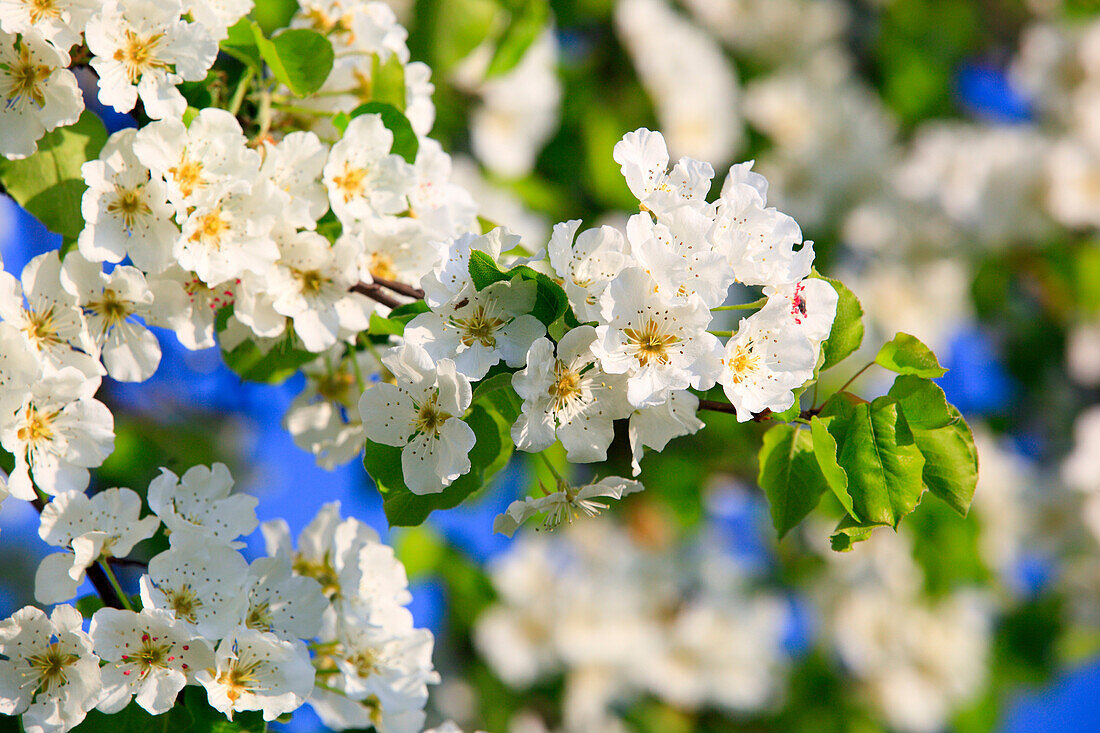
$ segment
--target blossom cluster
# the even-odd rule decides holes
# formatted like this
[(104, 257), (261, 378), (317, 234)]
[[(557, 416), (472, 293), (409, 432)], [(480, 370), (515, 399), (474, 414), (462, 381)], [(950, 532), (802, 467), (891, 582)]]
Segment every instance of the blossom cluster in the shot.
[(97, 564), (111, 574), (111, 561), (128, 557), (136, 544), (164, 529), (170, 547), (152, 557), (140, 579), (140, 598), (118, 598), (123, 608), (100, 608), (84, 632), (80, 614), (70, 605), (57, 605), (49, 616), (29, 605), (0, 624), (0, 707), (6, 714), (22, 714), (25, 728), (35, 733), (61, 732), (78, 725), (92, 708), (111, 715), (133, 702), (152, 715), (167, 714), (186, 685), (202, 686), (210, 705), (231, 719), (240, 711), (258, 711), (269, 721), (309, 703), (332, 729), (363, 728), (416, 732), (423, 727), (428, 684), (439, 680), (431, 664), (432, 634), (413, 625), (404, 568), (374, 531), (356, 519), (341, 519), (338, 504), (326, 504), (294, 543), (285, 522), (278, 520), (263, 525), (268, 554), (249, 562), (241, 555), (239, 537), (257, 529), (256, 497), (230, 493), (233, 482), (224, 464), (192, 467), (180, 477), (165, 469), (148, 487), (148, 504), (155, 514), (140, 518), (142, 499), (131, 489), (111, 488), (92, 495), (68, 492), (43, 509), (39, 535), (61, 550), (44, 558), (35, 579), (36, 600), (44, 604), (63, 604), (74, 597), (89, 568)]
[[(644, 447), (662, 449), (670, 439), (699, 430), (697, 392), (720, 385), (742, 422), (763, 411), (783, 412), (795, 403), (795, 390), (813, 378), (823, 340), (828, 337), (836, 311), (837, 293), (827, 281), (811, 277), (813, 250), (792, 218), (766, 205), (766, 181), (747, 164), (733, 165), (715, 202), (706, 201), (714, 173), (708, 164), (685, 157), (669, 168), (669, 156), (662, 134), (643, 129), (627, 134), (613, 152), (642, 210), (628, 220), (625, 233), (609, 226), (579, 231), (579, 220), (557, 224), (546, 251), (523, 261), (561, 283), (579, 324), (553, 342), (544, 323), (531, 315), (537, 295), (537, 281), (516, 276), (478, 288), (473, 275), (475, 252), (497, 261), (521, 242), (501, 228), (480, 236), (468, 234), (449, 240), (446, 254), (421, 281), (429, 311), (413, 317), (404, 329), (403, 342), (381, 358), (394, 382), (368, 388), (358, 404), (369, 440), (402, 448), (403, 477), (414, 494), (438, 492), (470, 469), (468, 455), (476, 436), (460, 419), (471, 403), (471, 387), (500, 365), (515, 369), (510, 381), (524, 403), (510, 434), (520, 450), (538, 452), (560, 440), (571, 462), (603, 461), (614, 436), (614, 420), (628, 419), (636, 476)], [(763, 287), (765, 298), (758, 312), (742, 319), (726, 345), (709, 330), (733, 283)]]
[(490, 574), (499, 599), (478, 617), (473, 633), (477, 649), (499, 677), (514, 690), (527, 690), (550, 678), (564, 675), (563, 724), (564, 730), (628, 730), (616, 711), (642, 695), (650, 695), (686, 710), (713, 708), (744, 714), (767, 709), (778, 697), (788, 660), (782, 646), (790, 612), (783, 598), (766, 590), (752, 590), (753, 578), (710, 537), (674, 552), (637, 528), (621, 527), (610, 521), (577, 525), (564, 532), (524, 535), (501, 557), (490, 563)]

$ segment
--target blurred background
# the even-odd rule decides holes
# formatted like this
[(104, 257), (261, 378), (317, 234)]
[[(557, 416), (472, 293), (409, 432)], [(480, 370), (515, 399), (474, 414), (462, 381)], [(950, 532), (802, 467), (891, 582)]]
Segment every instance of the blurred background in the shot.
[[(435, 662), (445, 680), (432, 691), (429, 721), (453, 718), (468, 730), (515, 731), (1015, 731), (1100, 729), (1100, 114), (1100, 1), (1086, 0), (569, 0), (526, 4), (501, 0), (392, 0), (408, 29), (412, 57), (433, 67), (438, 138), (488, 220), (509, 226), (534, 250), (545, 245), (554, 222), (622, 223), (635, 204), (610, 154), (621, 134), (642, 126), (663, 130), (672, 152), (711, 161), (721, 177), (730, 163), (751, 159), (770, 182), (769, 202), (794, 216), (817, 246), (819, 270), (841, 279), (861, 298), (868, 321), (867, 355), (900, 329), (934, 347), (949, 372), (938, 382), (971, 423), (979, 444), (981, 476), (971, 515), (962, 520), (937, 502), (924, 505), (901, 526), (839, 556), (828, 549), (829, 521), (811, 522), (778, 542), (754, 476), (761, 426), (710, 413), (707, 429), (643, 461), (645, 490), (599, 518), (554, 533), (528, 528), (511, 541), (490, 531), (494, 515), (538, 484), (540, 469), (517, 456), (496, 486), (414, 530), (387, 531), (379, 497), (357, 460), (330, 472), (294, 444), (281, 421), (303, 384), (300, 376), (278, 386), (244, 384), (222, 365), (217, 351), (189, 352), (168, 332), (159, 333), (165, 357), (152, 381), (138, 386), (105, 381), (101, 397), (116, 415), (116, 453), (94, 474), (93, 486), (144, 489), (162, 465), (178, 473), (195, 464), (227, 463), (242, 489), (260, 495), (260, 520), (285, 517), (295, 533), (329, 500), (380, 530), (407, 565), (417, 622), (437, 634)], [(9, 499), (0, 515), (0, 617), (31, 601), (35, 567), (46, 551), (31, 507)], [(528, 5), (541, 31), (512, 71), (485, 80), (489, 37), (507, 9)], [(9, 272), (60, 242), (10, 200), (0, 195), (0, 254)], [(293, 0), (258, 0), (255, 18), (276, 27), (296, 8)], [(322, 730), (304, 707), (283, 730)], [(630, 470), (625, 436), (618, 436), (611, 469)], [(865, 397), (886, 391), (870, 372), (858, 385)], [(98, 109), (113, 130), (133, 122)], [(263, 552), (257, 532), (249, 551)]]

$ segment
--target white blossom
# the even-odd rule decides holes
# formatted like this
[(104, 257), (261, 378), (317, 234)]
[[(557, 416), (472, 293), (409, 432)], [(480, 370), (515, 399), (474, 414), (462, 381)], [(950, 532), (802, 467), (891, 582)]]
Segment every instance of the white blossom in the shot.
[(68, 61), (67, 54), (48, 44), (41, 36), (33, 32), (15, 36), (0, 30), (0, 125), (4, 130), (4, 135), (0, 137), (0, 156), (19, 160), (36, 152), (38, 140), (46, 133), (58, 127), (75, 123), (85, 108), (74, 74), (66, 68)]
[(264, 720), (270, 721), (301, 706), (313, 685), (314, 673), (305, 645), (300, 642), (283, 641), (272, 635), (248, 629), (233, 631), (218, 644), (214, 667), (201, 670), (196, 675), (197, 681), (206, 689), (210, 705), (227, 716), (231, 721), (235, 712), (250, 710), (261, 710)]
[(248, 565), (239, 552), (225, 544), (191, 533), (172, 535), (172, 548), (157, 555), (150, 560), (147, 574), (140, 578), (140, 593), (143, 608), (154, 608), (167, 611), (209, 640), (223, 638), (244, 619), (247, 598), (240, 591), (246, 584)]
[(292, 566), (290, 558), (280, 555), (275, 557), (259, 558), (250, 564), (246, 588), (248, 604), (243, 623), (248, 628), (271, 633), (284, 640), (309, 639), (317, 635), (322, 623), (322, 615), (329, 605), (320, 585), (315, 579), (298, 575), (292, 576)]
[(22, 726), (29, 733), (62, 733), (78, 725), (96, 704), (101, 691), (99, 660), (94, 654), (91, 638), (81, 629), (82, 617), (72, 606), (62, 605), (55, 608), (49, 617), (41, 610), (30, 606), (24, 607), (0, 623), (0, 713), (11, 716), (22, 714)]
[(164, 523), (167, 530), (173, 533), (191, 533), (237, 547), (234, 542), (239, 536), (251, 534), (259, 524), (256, 515), (257, 497), (241, 493), (231, 494), (233, 480), (227, 467), (219, 462), (209, 466), (192, 466), (180, 477), (165, 468), (149, 485), (147, 494), (149, 507)]
[(98, 159), (82, 164), (82, 174), (88, 188), (82, 196), (81, 211), (86, 224), (78, 238), (78, 249), (88, 260), (118, 263), (128, 255), (135, 265), (147, 273), (160, 273), (172, 263), (172, 246), (180, 231), (172, 221), (173, 209), (169, 203), (164, 182), (158, 178), (150, 179), (149, 169), (139, 161), (132, 150), (137, 130), (124, 129), (110, 136)]
[(520, 415), (510, 430), (517, 449), (533, 452), (541, 451), (560, 438), (570, 462), (605, 461), (607, 449), (614, 437), (613, 420), (628, 415), (631, 409), (626, 400), (625, 383), (621, 376), (604, 374), (591, 350), (597, 332), (592, 326), (581, 326), (566, 333), (557, 346), (557, 354), (550, 340), (541, 337), (532, 344), (527, 354), (525, 368), (513, 375), (512, 384), (523, 401)]
[(474, 432), (461, 418), (473, 399), (469, 379), (457, 372), (453, 360), (443, 359), (435, 364), (424, 350), (410, 343), (390, 350), (382, 361), (394, 376), (397, 384), (379, 384), (365, 392), (358, 403), (368, 440), (401, 448), (402, 474), (409, 489), (417, 494), (438, 493), (470, 469), (469, 453), (477, 439)]
[(738, 421), (743, 422), (751, 419), (753, 414), (769, 409), (775, 412), (783, 412), (794, 404), (794, 390), (812, 377), (817, 357), (814, 346), (788, 318), (789, 313), (784, 301), (776, 301), (754, 315), (741, 320), (738, 330), (727, 344), (718, 381), (727, 397), (735, 407)]
[(100, 12), (88, 22), (85, 41), (93, 55), (90, 64), (100, 77), (100, 100), (120, 112), (130, 112), (140, 98), (148, 115), (156, 120), (182, 117), (187, 103), (175, 86), (182, 81), (198, 81), (204, 78), (217, 53), (217, 44), (203, 25), (183, 21), (180, 0), (108, 0)]
[(105, 405), (92, 397), (98, 385), (98, 381), (90, 381), (74, 367), (63, 367), (59, 371), (47, 367), (14, 415), (5, 414), (0, 422), (0, 444), (15, 457), (15, 465), (9, 478), (8, 488), (16, 497), (28, 500), (36, 499), (35, 487), (49, 494), (82, 491), (87, 487), (89, 479), (88, 468), (100, 465), (112, 451), (114, 442), (113, 416)]
[(42, 510), (39, 534), (46, 543), (71, 551), (48, 555), (40, 564), (35, 580), (35, 596), (40, 603), (48, 604), (66, 601), (74, 597), (88, 567), (101, 558), (126, 557), (137, 543), (153, 536), (160, 524), (155, 516), (140, 518), (141, 498), (129, 488), (110, 488), (88, 497), (85, 493), (74, 492), (58, 495)]
[(191, 633), (168, 612), (147, 608), (139, 612), (102, 608), (93, 615), (89, 631), (97, 655), (107, 663), (101, 670), (103, 689), (97, 709), (107, 714), (119, 713), (134, 698), (138, 705), (152, 715), (166, 714), (175, 704), (177, 696), (186, 684), (196, 684), (196, 672), (214, 665), (213, 649), (208, 641)]
[(607, 225), (576, 234), (581, 220), (572, 220), (555, 225), (548, 246), (549, 261), (554, 271), (563, 281), (563, 286), (576, 316), (582, 322), (598, 321), (601, 317), (600, 298), (609, 283), (624, 269), (633, 264), (628, 243), (620, 231)]
[(639, 482), (615, 477), (608, 478), (578, 487), (567, 486), (541, 497), (513, 501), (504, 513), (494, 519), (493, 531), (511, 537), (518, 528), (533, 515), (546, 513), (545, 527), (552, 529), (565, 522), (572, 524), (575, 519), (582, 516), (593, 517), (609, 506), (597, 500), (601, 498), (621, 499), (625, 495), (642, 490), (643, 486)]
[(703, 203), (715, 172), (710, 164), (689, 158), (681, 158), (672, 169), (668, 171), (669, 155), (662, 133), (641, 128), (627, 134), (614, 146), (614, 160), (619, 163), (628, 186), (643, 208), (655, 214), (659, 219), (678, 206)]
[(68, 53), (72, 46), (78, 44), (88, 21), (100, 5), (96, 0), (0, 0), (0, 29), (9, 34), (39, 35), (65, 56), (66, 65), (68, 61)]
[(103, 272), (99, 262), (89, 262), (79, 251), (66, 256), (61, 272), (61, 283), (76, 299), (77, 304), (83, 308), (89, 331), (95, 340), (108, 374), (120, 381), (142, 382), (152, 376), (160, 363), (161, 349), (156, 336), (132, 318), (167, 313), (182, 305), (182, 294), (172, 298), (164, 297), (157, 303), (141, 271), (131, 266), (117, 266), (108, 274)]
[(669, 392), (688, 388), (710, 389), (718, 373), (720, 346), (717, 338), (705, 330), (712, 316), (703, 302), (693, 296), (684, 303), (667, 302), (656, 292), (654, 280), (641, 268), (628, 268), (612, 282), (603, 295), (603, 314), (607, 324), (596, 327), (597, 338), (592, 347), (604, 370), (611, 374), (626, 374), (628, 378), (627, 398), (635, 408), (664, 403)]
[(399, 213), (408, 207), (407, 195), (416, 181), (412, 167), (399, 156), (390, 152), (393, 142), (393, 134), (384, 125), (379, 114), (363, 114), (351, 120), (341, 140), (334, 145), (323, 170), (323, 179), (328, 191), (333, 212), (343, 221), (366, 220), (379, 215)]
[(512, 367), (521, 366), (531, 344), (545, 332), (545, 325), (531, 314), (536, 298), (536, 282), (517, 277), (510, 281), (498, 281), (478, 290), (471, 284), (458, 293), (456, 298), (414, 318), (405, 326), (404, 337), (406, 343), (422, 348), (434, 360), (451, 359), (459, 373), (473, 380), (481, 379), (500, 360)]

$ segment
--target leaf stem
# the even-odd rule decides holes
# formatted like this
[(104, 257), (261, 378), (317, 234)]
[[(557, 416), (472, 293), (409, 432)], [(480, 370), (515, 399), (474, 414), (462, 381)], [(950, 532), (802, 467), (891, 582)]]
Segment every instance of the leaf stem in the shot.
[(117, 595), (123, 607), (127, 610), (133, 611), (134, 609), (127, 596), (122, 589), (120, 584), (115, 574), (112, 569), (108, 560), (104, 559), (98, 562), (99, 566), (103, 568), (104, 572), (114, 591)]
[(869, 368), (875, 364), (874, 359), (865, 365), (843, 384), (837, 391), (838, 393), (843, 391), (851, 384)]
[(762, 307), (766, 304), (768, 299), (765, 296), (755, 301), (749, 303), (728, 305), (718, 306), (709, 309), (713, 312), (758, 309)]
[(557, 470), (547, 456), (543, 452), (537, 453), (557, 482), (559, 490), (563, 490), (568, 487), (568, 483)]
[(247, 92), (255, 75), (255, 70), (253, 66), (248, 66), (239, 81), (229, 105), (228, 111), (236, 117), (241, 107)]

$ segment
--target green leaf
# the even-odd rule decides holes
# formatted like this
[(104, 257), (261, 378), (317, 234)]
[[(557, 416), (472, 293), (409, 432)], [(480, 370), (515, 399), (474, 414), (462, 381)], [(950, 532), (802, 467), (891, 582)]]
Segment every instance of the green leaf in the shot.
[(64, 253), (71, 249), (84, 226), (81, 210), (81, 200), (86, 187), (81, 174), (81, 167), (85, 162), (97, 158), (107, 139), (107, 133), (102, 123), (94, 113), (86, 110), (74, 125), (56, 129), (39, 140), (37, 152), (23, 160), (7, 160), (0, 158), (0, 182), (10, 196), (51, 231), (61, 235), (65, 240)]
[(978, 457), (971, 430), (957, 409), (948, 403), (942, 389), (932, 381), (913, 376), (898, 376), (888, 394), (898, 401), (912, 430), (916, 444), (925, 458), (923, 480), (928, 489), (960, 515), (966, 516), (975, 491), (978, 477)]
[(530, 47), (547, 26), (550, 13), (549, 4), (544, 0), (527, 0), (519, 11), (513, 14), (496, 47), (485, 74), (486, 79), (504, 74), (516, 67)]
[(262, 70), (262, 59), (253, 28), (253, 22), (246, 17), (241, 19), (228, 29), (228, 37), (220, 43), (221, 50), (241, 62), (252, 67), (258, 71)]
[(851, 550), (856, 543), (870, 539), (874, 526), (859, 523), (849, 515), (844, 517), (840, 522), (831, 537), (831, 549), (838, 552), (846, 552)]
[(764, 435), (763, 443), (759, 453), (759, 467), (758, 481), (767, 496), (773, 524), (781, 538), (816, 507), (827, 486), (826, 481), (815, 459), (813, 441), (809, 432), (789, 423), (772, 426)]
[(934, 353), (917, 338), (906, 333), (898, 332), (893, 339), (882, 346), (875, 358), (875, 363), (899, 374), (930, 378), (942, 377), (947, 370), (940, 365)]
[(419, 144), (418, 139), (409, 121), (402, 112), (391, 104), (382, 102), (372, 101), (355, 108), (351, 114), (351, 119), (364, 114), (376, 114), (380, 115), (382, 123), (393, 135), (393, 143), (391, 149), (391, 153), (399, 155), (411, 164), (415, 162)]
[(120, 712), (108, 715), (95, 710), (91, 711), (82, 723), (73, 729), (79, 733), (147, 733), (151, 731), (171, 731), (175, 733), (260, 733), (267, 730), (261, 713), (254, 711), (238, 712), (232, 722), (210, 706), (204, 690), (196, 686), (185, 687), (183, 694), (183, 704), (178, 703), (167, 712), (159, 716), (152, 716), (133, 702)]
[(401, 474), (401, 448), (367, 442), (364, 457), (364, 466), (384, 496), (384, 509), (390, 526), (416, 526), (422, 524), (433, 510), (453, 508), (487, 485), (491, 480), (507, 463), (514, 449), (510, 434), (512, 421), (480, 400), (471, 407), (464, 420), (476, 433), (476, 442), (470, 454), (471, 470), (439, 493), (422, 495), (413, 494), (405, 484)]
[(443, 78), (488, 37), (501, 10), (497, 0), (441, 0), (430, 5), (427, 25), (430, 30), (430, 43), (431, 65), (436, 75)]
[(403, 335), (405, 323), (380, 316), (377, 312), (371, 314), (368, 333), (372, 336), (384, 336), (395, 335), (399, 336)]
[(837, 462), (846, 472), (854, 513), (866, 524), (881, 524), (896, 527), (902, 518), (916, 507), (923, 491), (922, 473), (925, 461), (914, 440), (913, 434), (897, 401), (891, 397), (882, 396), (870, 403), (860, 401), (853, 403), (844, 393), (831, 398), (822, 416), (834, 416), (834, 421), (828, 426), (830, 434), (838, 438)]
[(863, 311), (859, 301), (853, 293), (837, 279), (823, 278), (832, 285), (839, 295), (835, 319), (829, 337), (822, 345), (823, 362), (820, 368), (821, 372), (828, 369), (840, 362), (859, 348), (864, 334), (864, 327), (862, 321)]
[(80, 598), (75, 602), (75, 607), (86, 620), (90, 619), (94, 613), (105, 606), (103, 601), (97, 594), (90, 594)]
[(317, 358), (318, 354), (295, 347), (293, 337), (288, 335), (265, 353), (252, 340), (245, 340), (230, 351), (222, 350), (223, 359), (226, 365), (244, 380), (270, 384), (280, 384), (295, 374), (301, 366)]
[(260, 54), (278, 80), (285, 85), (298, 97), (305, 97), (319, 90), (331, 72), (334, 60), (334, 52), (330, 41), (318, 32), (307, 29), (286, 29), (277, 33), (268, 41), (259, 26), (253, 22), (252, 27), (255, 42)]
[(391, 105), (399, 111), (405, 113), (407, 98), (405, 75), (405, 68), (396, 54), (391, 53), (385, 63), (381, 62), (378, 55), (374, 54), (372, 58), (372, 71), (370, 81), (370, 100)]
[(531, 313), (548, 327), (565, 315), (569, 308), (568, 299), (562, 287), (544, 274), (540, 273), (525, 265), (516, 266), (507, 271), (501, 271), (497, 263), (487, 254), (475, 249), (470, 255), (469, 272), (476, 289), (480, 291), (492, 283), (505, 280), (510, 281), (517, 277), (536, 282), (536, 299)]
[(837, 457), (837, 442), (829, 431), (828, 426), (835, 421), (836, 417), (826, 417), (814, 416), (811, 420), (811, 433), (814, 455), (820, 469), (828, 485), (848, 514), (858, 519), (858, 515), (854, 510), (852, 497), (848, 492), (848, 478), (844, 468), (839, 465)]

